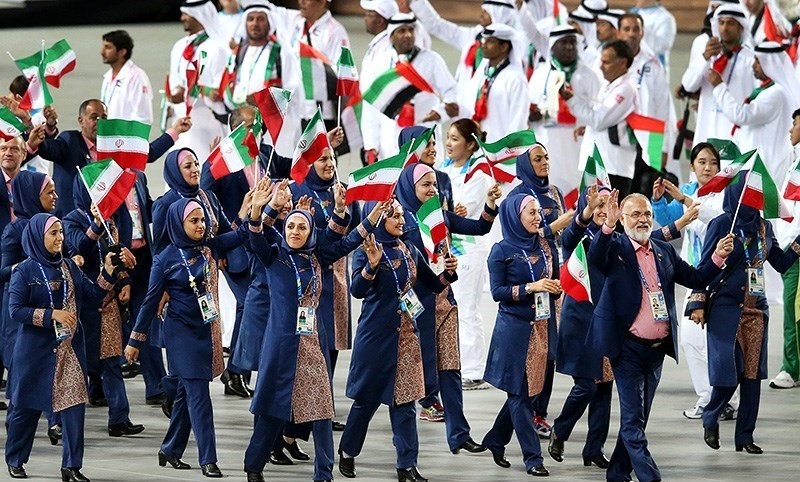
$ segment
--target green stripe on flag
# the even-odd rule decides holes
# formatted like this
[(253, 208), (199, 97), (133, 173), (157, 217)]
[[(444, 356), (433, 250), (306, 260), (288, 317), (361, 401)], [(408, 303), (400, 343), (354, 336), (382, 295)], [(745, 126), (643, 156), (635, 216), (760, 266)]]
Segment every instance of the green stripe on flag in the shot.
[(392, 68), (377, 77), (366, 91), (365, 91), (363, 96), (364, 100), (370, 103), (375, 103), (378, 98), (387, 86), (401, 78), (401, 77), (394, 68)]

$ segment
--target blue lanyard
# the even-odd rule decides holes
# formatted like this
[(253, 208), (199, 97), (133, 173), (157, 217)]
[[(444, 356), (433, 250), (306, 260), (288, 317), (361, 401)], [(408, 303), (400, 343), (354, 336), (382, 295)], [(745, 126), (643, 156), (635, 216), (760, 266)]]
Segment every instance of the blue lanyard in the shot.
[(541, 219), (542, 227), (549, 225), (549, 224), (544, 215), (543, 210), (542, 204), (539, 199), (539, 197), (535, 191), (531, 188), (529, 188), (531, 194), (536, 200), (540, 207)]
[[(640, 265), (639, 265), (637, 261), (637, 268), (640, 275), (640, 278), (646, 291), (649, 293), (651, 292), (649, 285), (646, 280), (643, 272)], [(660, 281), (660, 279), (658, 279), (658, 291), (662, 291), (662, 287)]]
[[(545, 278), (550, 276), (550, 265), (543, 249), (540, 244), (539, 249), (545, 266), (542, 271), (540, 278)], [(523, 251), (522, 249), (523, 257), (526, 261), (528, 265), (531, 277), (531, 281), (533, 282), (537, 281), (534, 271), (533, 266), (527, 253), (524, 249)]]
[[(293, 267), (295, 272), (297, 291), (298, 301), (302, 299), (303, 295), (302, 282), (301, 283), (300, 273), (295, 262), (292, 254), (289, 254), (288, 256)], [(316, 273), (314, 267), (313, 261), (310, 256), (309, 259), (311, 270), (311, 275), (312, 291), (311, 296), (312, 302), (316, 297), (317, 284)]]
[(314, 194), (316, 198), (318, 203), (322, 209), (323, 210), (323, 214), (327, 223), (330, 219), (330, 216), (321, 199), (317, 192), (313, 190), (310, 191)]
[(734, 60), (728, 75), (728, 77), (726, 81), (726, 84), (730, 85), (730, 80), (735, 68), (737, 60), (738, 60), (738, 55), (738, 51), (734, 53)]
[[(178, 249), (181, 256), (183, 263), (188, 275), (189, 284), (197, 298), (201, 296), (196, 284), (195, 279), (190, 270), (188, 261), (184, 254), (183, 249)], [(209, 278), (210, 272), (210, 268), (209, 264), (201, 252), (200, 256), (203, 260), (204, 265), (203, 269), (203, 273), (206, 280), (210, 279)]]
[[(258, 53), (258, 54), (250, 67), (250, 71), (249, 72), (247, 81), (248, 83), (247, 87), (249, 90), (249, 84), (251, 80), (253, 72), (254, 71), (261, 56), (266, 48), (270, 44), (268, 42), (262, 46)], [(238, 73), (237, 71), (236, 83), (238, 84), (241, 79), (241, 70), (240, 68)], [(245, 55), (246, 57), (246, 52)]]
[[(37, 262), (40, 272), (44, 279), (45, 285), (47, 289), (50, 302), (50, 308), (55, 310), (53, 294), (50, 286), (50, 282), (45, 272), (41, 263)], [(62, 267), (60, 268), (62, 275), (62, 308), (67, 298), (67, 286), (66, 277)]]
[[(749, 245), (749, 241), (745, 243), (745, 236), (742, 230), (740, 228), (740, 234), (742, 238), (744, 252), (746, 259), (746, 263), (748, 267), (752, 267), (750, 262)], [(757, 234), (758, 242), (757, 241), (758, 258), (763, 259), (764, 254), (763, 249), (764, 249), (762, 241), (760, 234)]]
[[(388, 257), (384, 251), (382, 255), (386, 261), (395, 279), (397, 292), (401, 296), (404, 292), (404, 290), (401, 290), (399, 278), (395, 270), (391, 261)], [(409, 281), (411, 276), (411, 272), (410, 265), (406, 256), (403, 252), (403, 259), (405, 263), (407, 272), (407, 276), (406, 285), (407, 285)]]

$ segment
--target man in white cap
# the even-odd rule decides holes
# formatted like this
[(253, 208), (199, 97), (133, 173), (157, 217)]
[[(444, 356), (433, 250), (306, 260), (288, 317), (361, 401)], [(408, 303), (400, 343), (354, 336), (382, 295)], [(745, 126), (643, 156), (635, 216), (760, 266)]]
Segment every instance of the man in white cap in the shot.
[[(227, 61), (229, 52), (226, 35), (219, 26), (216, 8), (211, 0), (185, 0), (181, 6), (181, 22), (188, 35), (174, 44), (170, 55), (169, 92), (167, 96), (178, 118), (186, 114), (186, 101), (194, 103), (190, 113), (193, 128), (178, 139), (174, 148), (189, 147), (193, 149), (201, 163), (205, 161), (210, 153), (209, 144), (213, 138), (224, 136), (225, 132), (224, 120), (225, 108), (220, 95), (216, 90), (220, 83)], [(193, 62), (197, 68), (197, 85), (201, 87), (199, 97), (195, 98), (187, 87), (187, 70)]]
[(537, 134), (537, 139), (547, 147), (551, 160), (550, 182), (567, 193), (578, 187), (581, 177), (578, 164), (581, 143), (572, 134), (578, 126), (577, 120), (559, 93), (561, 85), (568, 85), (577, 97), (594, 98), (600, 89), (600, 80), (594, 71), (583, 60), (579, 55), (577, 30), (568, 25), (555, 27), (549, 34), (549, 65), (543, 65), (535, 70), (528, 84), (531, 126)]
[(502, 23), (493, 23), (484, 28), (482, 35), (482, 48), (483, 58), (471, 79), (459, 93), (460, 105), (464, 107), (463, 116), (470, 116), (481, 125), (482, 130), (486, 132), (486, 142), (493, 142), (512, 132), (527, 128), (528, 109), (526, 104), (520, 100), (526, 98), (526, 79), (522, 70), (519, 50), (523, 48), (524, 43), (518, 39), (513, 28)]
[(669, 79), (669, 56), (676, 37), (677, 31), (676, 21), (673, 15), (661, 4), (661, 0), (636, 0), (636, 5), (630, 11), (638, 14), (642, 17), (644, 26), (644, 41), (657, 57), (665, 69)]
[[(712, 92), (715, 87), (708, 81), (709, 69), (717, 71), (725, 82), (730, 95), (739, 102), (743, 102), (753, 89), (756, 84), (752, 74), (752, 67), (754, 60), (753, 51), (747, 45), (749, 38), (745, 13), (740, 5), (724, 3), (715, 10), (711, 20), (712, 36), (708, 38), (703, 49), (693, 48), (688, 67), (683, 75), (681, 83), (686, 92), (699, 92), (699, 97), (694, 138), (694, 143), (703, 142), (710, 138), (729, 139), (734, 124), (723, 114)], [(698, 38), (693, 47), (698, 47), (701, 42)]]

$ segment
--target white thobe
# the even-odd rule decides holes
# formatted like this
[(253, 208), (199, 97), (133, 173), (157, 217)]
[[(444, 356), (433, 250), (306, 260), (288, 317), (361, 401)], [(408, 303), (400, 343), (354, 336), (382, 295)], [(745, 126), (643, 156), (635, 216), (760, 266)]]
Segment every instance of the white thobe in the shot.
[[(493, 142), (513, 132), (526, 129), (529, 109), (527, 103), (523, 101), (527, 96), (526, 78), (520, 66), (509, 64), (497, 73), (489, 91), (487, 102), (487, 116), (480, 122), (481, 128), (486, 134), (486, 142)], [(482, 88), (487, 77), (488, 59), (483, 59), (476, 72), (459, 92), (459, 101), (460, 107), (463, 111), (458, 114), (462, 117), (473, 117), (477, 95)]]
[(134, 64), (133, 60), (127, 60), (115, 77), (114, 77), (110, 68), (104, 75), (101, 90), (101, 99), (106, 106), (108, 117), (114, 119), (121, 119), (139, 121), (151, 125), (153, 121), (153, 111), (152, 106), (153, 96), (151, 83), (145, 71)]

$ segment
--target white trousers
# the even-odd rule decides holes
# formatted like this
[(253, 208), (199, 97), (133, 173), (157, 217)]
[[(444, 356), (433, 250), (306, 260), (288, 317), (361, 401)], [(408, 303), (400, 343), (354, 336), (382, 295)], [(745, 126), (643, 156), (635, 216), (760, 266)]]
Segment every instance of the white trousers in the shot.
[(486, 343), (483, 325), (483, 320), (480, 313), (479, 302), (485, 281), (488, 277), (487, 258), (489, 249), (484, 245), (469, 246), (465, 254), (459, 256), (458, 280), (450, 286), (458, 305), (459, 327), (459, 340), (461, 367), (462, 378), (478, 380), (483, 378), (486, 362)]

